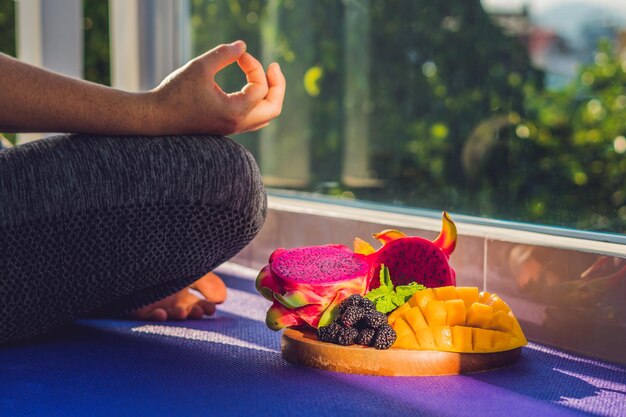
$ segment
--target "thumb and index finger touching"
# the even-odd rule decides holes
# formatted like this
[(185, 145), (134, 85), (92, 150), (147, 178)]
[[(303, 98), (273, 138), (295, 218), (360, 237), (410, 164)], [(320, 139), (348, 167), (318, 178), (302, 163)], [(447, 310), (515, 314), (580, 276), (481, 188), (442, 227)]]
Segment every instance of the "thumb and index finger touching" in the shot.
[(213, 80), (215, 75), (224, 68), (236, 62), (239, 66), (246, 76), (247, 83), (240, 91), (228, 94), (228, 98), (235, 104), (247, 108), (251, 108), (259, 101), (263, 99), (267, 96), (269, 91), (268, 80), (264, 69), (261, 63), (250, 54), (246, 52), (246, 44), (242, 41), (237, 41), (230, 44), (221, 45), (204, 54), (200, 59), (204, 61), (208, 76)]

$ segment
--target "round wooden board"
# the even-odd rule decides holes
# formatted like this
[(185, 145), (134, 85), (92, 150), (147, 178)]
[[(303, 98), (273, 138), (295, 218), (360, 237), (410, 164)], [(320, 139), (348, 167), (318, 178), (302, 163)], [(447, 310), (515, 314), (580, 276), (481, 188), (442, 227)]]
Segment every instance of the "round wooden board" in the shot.
[(391, 348), (387, 350), (382, 350), (354, 345), (350, 346), (342, 346), (329, 343), (319, 342), (314, 334), (293, 329), (288, 329), (283, 332), (281, 343), (281, 349), (284, 358), (291, 363), (305, 365), (325, 370), (348, 373), (388, 376), (426, 376), (462, 374), (487, 371), (513, 364), (520, 356), (521, 348), (501, 352), (487, 353), (459, 353), (435, 351), (423, 351)]

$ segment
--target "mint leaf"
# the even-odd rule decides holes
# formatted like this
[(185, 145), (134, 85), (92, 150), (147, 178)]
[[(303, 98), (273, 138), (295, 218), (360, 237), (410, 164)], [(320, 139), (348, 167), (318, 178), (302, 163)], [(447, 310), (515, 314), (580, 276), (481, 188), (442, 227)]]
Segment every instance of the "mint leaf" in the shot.
[(389, 294), (390, 292), (387, 287), (379, 287), (377, 288), (372, 290), (365, 295), (365, 299), (366, 298), (370, 300), (373, 301), (378, 298)]
[(405, 297), (407, 300), (416, 292), (425, 289), (426, 287), (420, 284), (415, 283), (417, 282), (413, 282), (407, 285), (397, 286), (395, 289), (396, 293), (401, 295)]
[(380, 286), (377, 288), (372, 290), (365, 295), (365, 297), (373, 302), (377, 311), (384, 313), (388, 313), (394, 310), (401, 305), (408, 301), (415, 292), (426, 288), (425, 286), (412, 282), (408, 284), (395, 287), (395, 289), (389, 273), (389, 269), (385, 266), (381, 264), (380, 275)]
[(395, 292), (391, 294), (391, 299), (395, 305), (395, 307), (398, 307), (406, 302), (405, 297)]
[(397, 307), (394, 303), (391, 298), (391, 295), (387, 295), (382, 297), (381, 297), (376, 300), (375, 303), (377, 311), (386, 314), (396, 309)]

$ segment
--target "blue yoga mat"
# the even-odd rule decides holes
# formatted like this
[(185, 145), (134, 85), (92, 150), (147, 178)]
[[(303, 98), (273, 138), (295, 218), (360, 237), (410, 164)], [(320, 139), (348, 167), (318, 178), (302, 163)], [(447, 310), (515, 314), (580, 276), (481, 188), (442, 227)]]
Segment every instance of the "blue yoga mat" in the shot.
[(212, 318), (182, 322), (152, 323), (117, 320), (84, 320), (53, 334), (26, 344), (0, 349), (0, 416), (342, 416), (525, 416), (626, 415), (626, 368), (573, 355), (535, 344), (524, 347), (521, 359), (512, 367), (473, 375), (437, 377), (382, 377), (342, 374), (295, 366), (284, 361), (280, 353), (280, 334), (268, 330), (264, 323), (264, 315), (269, 303), (255, 293), (252, 279), (225, 275), (230, 291), (228, 300)]

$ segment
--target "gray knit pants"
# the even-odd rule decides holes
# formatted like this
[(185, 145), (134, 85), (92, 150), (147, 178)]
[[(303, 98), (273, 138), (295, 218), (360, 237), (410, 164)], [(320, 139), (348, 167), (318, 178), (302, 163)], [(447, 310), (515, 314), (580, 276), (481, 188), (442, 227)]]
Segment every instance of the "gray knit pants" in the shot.
[(266, 197), (255, 161), (243, 147), (224, 137), (93, 137), (64, 134), (0, 152), (0, 344), (17, 341), (46, 332), (85, 315), (106, 312), (124, 312), (148, 304), (185, 287), (240, 251), (256, 234), (264, 221), (266, 210)]

